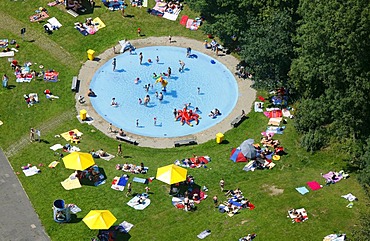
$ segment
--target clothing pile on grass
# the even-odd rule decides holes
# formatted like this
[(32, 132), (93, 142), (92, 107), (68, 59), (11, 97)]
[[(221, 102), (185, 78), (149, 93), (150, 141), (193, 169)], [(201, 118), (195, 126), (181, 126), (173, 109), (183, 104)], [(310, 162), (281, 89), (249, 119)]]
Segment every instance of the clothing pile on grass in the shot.
[(208, 197), (207, 193), (208, 188), (204, 186), (203, 189), (195, 183), (195, 178), (191, 175), (187, 175), (186, 181), (170, 185), (170, 194), (172, 197), (172, 202), (173, 206), (179, 209), (186, 211), (195, 211), (196, 209), (195, 204), (199, 204), (202, 201)]
[(156, 0), (156, 4), (151, 10), (150, 7), (147, 11), (149, 14), (162, 17), (167, 19), (170, 20), (175, 21), (177, 18), (183, 7), (182, 3), (171, 2), (160, 1), (162, 0)]
[(102, 20), (98, 17), (97, 17), (93, 19), (91, 18), (87, 18), (84, 23), (80, 22), (76, 22), (74, 25), (75, 29), (77, 29), (81, 34), (85, 36), (94, 34), (98, 31), (106, 26)]
[(186, 158), (181, 160), (176, 160), (174, 164), (178, 166), (184, 167), (187, 168), (198, 168), (202, 167), (207, 168), (206, 164), (208, 164), (211, 160), (212, 159), (208, 156), (203, 156), (197, 157), (199, 156), (194, 156), (191, 158)]
[(218, 207), (219, 212), (223, 213), (227, 213), (227, 215), (231, 217), (233, 216), (240, 211), (244, 209), (247, 209), (252, 210), (256, 207), (250, 202), (250, 200), (244, 196), (240, 189), (236, 188), (238, 189), (232, 190), (228, 190), (225, 195), (227, 197), (227, 201), (225, 201), (222, 205), (221, 203)]
[[(306, 183), (309, 188), (313, 191), (319, 190), (325, 186), (329, 186), (338, 182), (343, 179), (345, 179), (349, 177), (349, 175), (347, 172), (346, 174), (344, 170), (338, 171), (340, 172), (331, 171), (325, 174), (321, 174), (321, 175), (325, 180), (325, 184), (321, 184), (318, 182), (314, 180), (310, 181)], [(302, 195), (304, 195), (310, 192), (308, 188), (305, 186), (300, 186), (302, 187), (297, 187), (296, 190)]]

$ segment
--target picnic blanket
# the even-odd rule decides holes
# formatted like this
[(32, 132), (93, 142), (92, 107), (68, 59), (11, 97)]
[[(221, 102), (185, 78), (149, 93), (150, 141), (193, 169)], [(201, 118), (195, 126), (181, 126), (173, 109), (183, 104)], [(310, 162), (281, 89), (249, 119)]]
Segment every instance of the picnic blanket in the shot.
[[(143, 193), (143, 194), (140, 195), (140, 194), (131, 199), (127, 204), (128, 205), (133, 208), (137, 210), (142, 210), (149, 206), (151, 202), (147, 194)], [(142, 199), (142, 203), (139, 203), (140, 198)]]
[(305, 187), (304, 186), (302, 187), (295, 188), (300, 194), (304, 195), (310, 191)]
[(82, 187), (79, 180), (75, 175), (75, 173), (72, 173), (69, 177), (62, 182), (61, 183), (61, 184), (65, 190), (70, 190), (80, 188)]
[(255, 102), (254, 105), (254, 111), (257, 112), (263, 112), (263, 102)]
[(64, 133), (60, 134), (66, 141), (68, 141), (72, 140), (72, 136), (73, 134), (77, 134), (78, 137), (79, 135), (79, 137), (83, 135), (84, 134), (76, 129), (74, 129), (69, 131), (68, 131)]
[(178, 160), (176, 160), (174, 164), (183, 167), (190, 168), (194, 168), (207, 167), (204, 165), (209, 163), (207, 162), (211, 161), (210, 157), (209, 156), (200, 156), (202, 157), (198, 157), (198, 163), (196, 163), (196, 159), (195, 157), (189, 158), (184, 159), (180, 161)]
[(127, 177), (117, 177), (117, 176), (113, 179), (112, 183), (111, 188), (115, 190), (122, 191), (123, 191), (127, 183), (129, 178)]
[(27, 176), (32, 176), (36, 174), (40, 173), (40, 170), (35, 166), (31, 166), (33, 167), (30, 167), (26, 169), (23, 170), (23, 171), (25, 175), (25, 176), (29, 177)]
[(307, 185), (314, 191), (322, 188), (321, 187), (321, 186), (318, 182), (314, 181), (310, 181), (312, 182), (307, 182)]
[(16, 74), (16, 82), (20, 83), (25, 82), (31, 82), (32, 78), (33, 80), (33, 75), (29, 73), (25, 74)]
[(41, 21), (49, 17), (49, 15), (44, 11), (40, 11), (42, 12), (33, 15), (29, 17), (29, 20), (32, 22), (36, 22)]
[(46, 81), (53, 82), (57, 82), (58, 80), (58, 78), (59, 72), (52, 71), (48, 71), (44, 73), (44, 80)]

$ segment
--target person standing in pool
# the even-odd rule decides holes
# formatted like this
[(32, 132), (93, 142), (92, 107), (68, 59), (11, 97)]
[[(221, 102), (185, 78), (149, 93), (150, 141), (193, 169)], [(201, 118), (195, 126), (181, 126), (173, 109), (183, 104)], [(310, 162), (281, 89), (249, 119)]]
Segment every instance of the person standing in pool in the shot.
[(156, 57), (156, 62), (159, 63), (159, 56)]
[(141, 51), (139, 55), (140, 65), (142, 65), (143, 55)]
[(191, 48), (189, 47), (188, 46), (187, 51), (186, 57), (189, 58), (191, 54)]
[(139, 127), (139, 119), (137, 119), (136, 122), (136, 127)]
[(116, 58), (114, 58), (112, 63), (113, 69), (113, 73), (116, 69)]
[(178, 111), (177, 113), (176, 107), (173, 111), (174, 116), (175, 120), (177, 117)]
[(180, 68), (179, 67), (179, 72), (180, 72), (184, 71), (185, 63), (181, 60), (179, 60)]
[(163, 94), (164, 93), (160, 92), (158, 97), (159, 101), (162, 101), (163, 99)]
[(168, 74), (168, 78), (170, 78), (171, 74), (172, 71), (170, 67), (168, 67), (167, 74)]

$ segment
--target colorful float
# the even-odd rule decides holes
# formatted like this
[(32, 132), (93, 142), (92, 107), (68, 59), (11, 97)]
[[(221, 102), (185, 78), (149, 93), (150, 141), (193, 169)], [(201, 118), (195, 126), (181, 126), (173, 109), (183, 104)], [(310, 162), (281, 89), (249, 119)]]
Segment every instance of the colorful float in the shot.
[(175, 119), (175, 121), (180, 121), (180, 122), (183, 126), (185, 122), (187, 124), (190, 126), (193, 126), (192, 121), (196, 121), (196, 125), (200, 124), (199, 123), (199, 119), (202, 118), (197, 114), (192, 111), (193, 110), (187, 110), (185, 107), (183, 110), (179, 110)]
[(160, 76), (160, 77), (156, 79), (155, 84), (157, 83), (161, 83), (162, 87), (162, 90), (165, 91), (166, 91), (166, 87), (168, 83), (168, 81), (166, 81), (166, 80), (161, 77), (163, 76)]

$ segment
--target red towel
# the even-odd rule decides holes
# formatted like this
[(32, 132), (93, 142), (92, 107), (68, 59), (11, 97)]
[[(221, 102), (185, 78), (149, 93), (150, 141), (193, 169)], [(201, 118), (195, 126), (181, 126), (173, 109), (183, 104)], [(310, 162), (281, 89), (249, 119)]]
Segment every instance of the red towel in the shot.
[(259, 100), (264, 102), (265, 100), (265, 98), (261, 96), (258, 96), (258, 98)]
[(307, 182), (307, 184), (313, 191), (316, 190), (320, 189), (321, 187), (321, 186), (318, 182), (314, 181), (310, 181), (312, 182)]
[(181, 17), (180, 22), (181, 25), (185, 26), (189, 17), (186, 15), (185, 15)]

